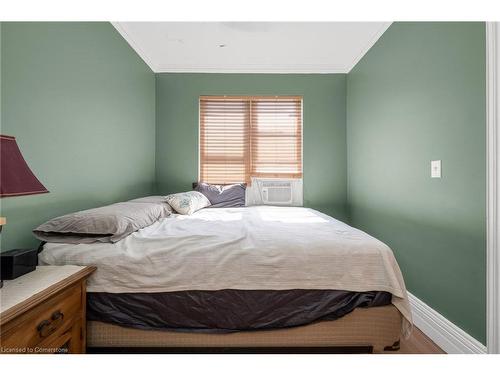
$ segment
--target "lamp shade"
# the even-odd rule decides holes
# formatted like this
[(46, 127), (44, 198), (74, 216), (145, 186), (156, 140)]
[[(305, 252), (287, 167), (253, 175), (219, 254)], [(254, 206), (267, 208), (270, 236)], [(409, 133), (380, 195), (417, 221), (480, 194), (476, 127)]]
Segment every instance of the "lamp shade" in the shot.
[(41, 183), (32, 172), (24, 159), (16, 142), (15, 137), (3, 135), (0, 135), (0, 197), (5, 197), (27, 195), (45, 193), (49, 192)]

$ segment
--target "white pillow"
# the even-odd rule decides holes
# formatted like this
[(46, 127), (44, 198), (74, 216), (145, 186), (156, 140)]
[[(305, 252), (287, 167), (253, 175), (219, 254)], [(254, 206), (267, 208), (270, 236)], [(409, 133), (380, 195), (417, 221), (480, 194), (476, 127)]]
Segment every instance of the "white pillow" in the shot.
[(168, 204), (177, 212), (184, 215), (189, 215), (203, 208), (210, 206), (211, 204), (207, 197), (201, 193), (196, 191), (191, 191), (187, 192), (179, 193), (169, 195), (165, 197)]

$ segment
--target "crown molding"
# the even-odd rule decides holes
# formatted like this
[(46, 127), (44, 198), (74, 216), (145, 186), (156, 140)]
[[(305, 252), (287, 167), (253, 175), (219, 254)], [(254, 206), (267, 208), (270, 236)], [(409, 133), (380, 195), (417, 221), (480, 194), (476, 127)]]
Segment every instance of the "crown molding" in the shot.
[(370, 40), (351, 63), (349, 68), (347, 72), (345, 73), (349, 73), (358, 63), (374, 45), (378, 40), (392, 24), (394, 22), (386, 22), (380, 27)]
[(110, 22), (114, 27), (125, 40), (149, 67), (156, 74), (157, 70), (151, 57), (144, 51), (133, 37), (127, 32), (125, 27), (119, 22)]
[(157, 67), (156, 73), (243, 73), (262, 73), (285, 74), (344, 74), (348, 73), (349, 69), (343, 66), (333, 67), (331, 65), (321, 64), (312, 64), (290, 65), (286, 66), (280, 65), (270, 65), (266, 66), (259, 64), (249, 64), (234, 66), (233, 67), (229, 66), (225, 67), (204, 65), (179, 65), (170, 64), (166, 65), (161, 65)]

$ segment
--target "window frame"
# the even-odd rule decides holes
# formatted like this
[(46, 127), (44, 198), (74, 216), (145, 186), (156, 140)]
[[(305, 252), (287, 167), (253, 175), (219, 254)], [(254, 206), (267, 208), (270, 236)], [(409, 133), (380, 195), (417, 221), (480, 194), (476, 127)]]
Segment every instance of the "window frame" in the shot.
[[(202, 163), (202, 149), (201, 151), (202, 142), (201, 138), (202, 114), (201, 108), (202, 100), (219, 100), (221, 101), (229, 99), (250, 101), (250, 105), (249, 114), (250, 118), (249, 120), (250, 128), (248, 131), (250, 139), (249, 144), (250, 151), (248, 156), (249, 174), (249, 181), (242, 181), (250, 185), (252, 177), (275, 179), (303, 179), (304, 173), (304, 100), (302, 95), (200, 95), (198, 99), (198, 181), (201, 181)], [(253, 174), (253, 159), (251, 154), (252, 142), (252, 133), (251, 129), (253, 125), (252, 114), (252, 102), (259, 100), (277, 100), (275, 99), (290, 100), (296, 100), (300, 102), (300, 163), (301, 169), (300, 173), (275, 173), (270, 176), (272, 174)]]

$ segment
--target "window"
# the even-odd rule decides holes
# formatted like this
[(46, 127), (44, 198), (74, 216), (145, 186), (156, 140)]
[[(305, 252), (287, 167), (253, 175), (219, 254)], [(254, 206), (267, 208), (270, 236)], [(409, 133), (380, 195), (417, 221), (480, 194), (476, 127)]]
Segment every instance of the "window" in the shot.
[(302, 178), (302, 98), (294, 96), (260, 97), (244, 97), (226, 96), (222, 97), (208, 96), (202, 96), (200, 102), (200, 181), (221, 184), (243, 182), (250, 183), (250, 177), (298, 178)]

